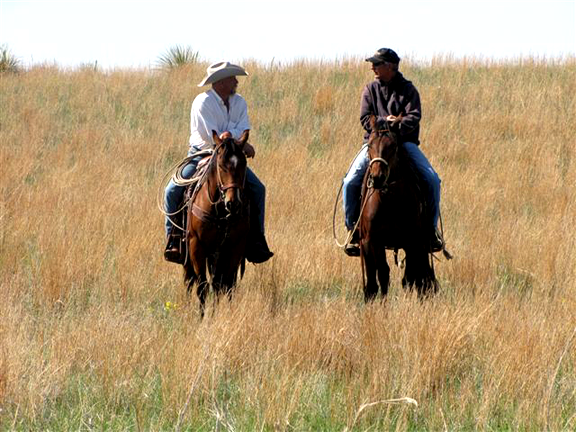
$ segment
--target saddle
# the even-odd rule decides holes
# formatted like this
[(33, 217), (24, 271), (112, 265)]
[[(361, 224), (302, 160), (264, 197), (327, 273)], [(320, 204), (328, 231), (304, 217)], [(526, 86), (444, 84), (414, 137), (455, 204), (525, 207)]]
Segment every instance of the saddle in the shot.
[[(203, 221), (217, 225), (222, 224), (223, 228), (232, 221), (228, 217), (218, 218), (202, 209), (194, 204), (195, 198), (206, 181), (212, 155), (212, 151), (204, 151), (192, 155), (181, 163), (173, 178), (175, 183), (186, 187), (184, 198), (184, 204), (179, 215), (174, 215), (174, 221), (182, 227), (185, 232), (187, 225), (187, 216), (190, 205), (193, 216)], [(269, 249), (264, 235), (257, 230), (257, 221), (252, 221), (246, 254), (246, 259), (255, 264), (266, 261), (274, 255)], [(166, 260), (183, 264), (188, 257), (186, 235), (181, 229), (175, 227), (171, 235), (164, 255)], [(199, 161), (195, 174), (189, 179), (182, 178), (181, 172), (190, 159), (200, 155), (205, 156)], [(255, 215), (250, 209), (250, 204), (247, 204), (242, 213), (251, 218)]]
[[(170, 262), (184, 264), (187, 256), (186, 245), (186, 237), (183, 230), (186, 232), (188, 206), (192, 203), (196, 195), (204, 182), (206, 176), (206, 172), (213, 153), (211, 150), (205, 150), (193, 154), (182, 161), (172, 177), (172, 182), (186, 187), (184, 195), (184, 204), (181, 208), (179, 214), (172, 216), (175, 223), (174, 227), (168, 241), (164, 254), (165, 259)], [(191, 159), (202, 155), (202, 159), (198, 162), (196, 171), (190, 179), (186, 179), (182, 177), (182, 171)]]

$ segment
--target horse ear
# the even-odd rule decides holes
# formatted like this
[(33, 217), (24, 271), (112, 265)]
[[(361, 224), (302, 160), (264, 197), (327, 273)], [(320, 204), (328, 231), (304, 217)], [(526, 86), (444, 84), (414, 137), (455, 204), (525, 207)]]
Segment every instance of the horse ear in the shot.
[(250, 130), (245, 130), (240, 137), (240, 138), (237, 142), (238, 146), (239, 145), (241, 149), (248, 140)]
[(217, 132), (213, 130), (212, 131), (212, 135), (215, 146), (219, 146), (222, 142), (222, 141), (219, 136)]
[(377, 120), (376, 116), (372, 115), (371, 114), (369, 121), (370, 127), (372, 132), (376, 131), (376, 126)]

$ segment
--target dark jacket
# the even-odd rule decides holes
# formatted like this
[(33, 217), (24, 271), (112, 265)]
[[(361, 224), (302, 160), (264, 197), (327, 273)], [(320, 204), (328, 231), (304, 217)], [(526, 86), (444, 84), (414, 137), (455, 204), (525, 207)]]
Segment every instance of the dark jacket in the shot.
[(363, 91), (361, 103), (361, 114), (360, 118), (362, 126), (366, 130), (365, 141), (367, 141), (371, 131), (370, 126), (370, 116), (374, 115), (380, 120), (384, 121), (388, 115), (392, 115), (397, 116), (402, 114), (403, 118), (400, 125), (400, 138), (402, 142), (412, 142), (419, 145), (419, 124), (421, 117), (421, 106), (419, 94), (416, 88), (410, 81), (406, 80), (400, 72), (397, 72), (394, 78), (388, 83), (384, 83), (376, 79), (371, 83), (366, 85)]

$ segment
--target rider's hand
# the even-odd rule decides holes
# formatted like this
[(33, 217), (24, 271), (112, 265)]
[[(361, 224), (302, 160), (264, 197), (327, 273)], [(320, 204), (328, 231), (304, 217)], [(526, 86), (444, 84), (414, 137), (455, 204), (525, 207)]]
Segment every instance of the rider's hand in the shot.
[(392, 115), (389, 115), (386, 117), (386, 121), (389, 122), (393, 123), (394, 122), (397, 120), (397, 117)]
[(220, 138), (221, 140), (225, 140), (227, 138), (232, 138), (232, 136), (230, 132), (228, 131), (226, 131), (221, 134), (220, 133)]
[(255, 155), (255, 150), (253, 146), (247, 142), (244, 145), (243, 150), (247, 158), (253, 158)]

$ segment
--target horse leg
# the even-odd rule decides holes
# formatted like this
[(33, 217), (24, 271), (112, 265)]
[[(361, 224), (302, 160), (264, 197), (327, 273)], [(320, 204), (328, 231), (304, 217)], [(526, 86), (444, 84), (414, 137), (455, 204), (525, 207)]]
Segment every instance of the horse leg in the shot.
[(199, 305), (201, 318), (204, 318), (206, 299), (209, 287), (206, 272), (206, 255), (197, 237), (193, 236), (190, 241), (190, 258), (192, 262), (194, 272), (197, 276), (198, 285), (197, 288), (197, 294), (199, 301)]
[(237, 283), (237, 274), (238, 270), (236, 267), (231, 273), (228, 281), (229, 287), (227, 291), (227, 293), (229, 301), (233, 301), (232, 300), (233, 293)]
[(387, 298), (386, 297), (388, 293), (390, 276), (390, 268), (387, 262), (386, 255), (386, 250), (382, 248), (380, 255), (375, 259), (378, 264), (378, 269), (377, 271), (380, 288), (383, 298)]
[(402, 285), (405, 290), (412, 290), (416, 281), (415, 275), (415, 271), (413, 268), (415, 265), (414, 261), (415, 259), (413, 255), (413, 250), (405, 249), (406, 256), (405, 257), (405, 265), (404, 272), (402, 280)]
[(230, 273), (227, 273), (222, 279), (221, 290), (221, 294), (223, 294), (227, 296), (229, 303), (232, 299), (232, 293), (234, 288), (234, 284), (233, 277)]
[(212, 280), (212, 284), (213, 288), (214, 296), (213, 300), (214, 310), (216, 310), (216, 306), (219, 304), (221, 295), (224, 290), (224, 279), (222, 273), (216, 268), (213, 275)]
[(439, 284), (435, 276), (435, 272), (433, 266), (430, 261), (430, 257), (428, 252), (423, 251), (422, 258), (422, 267), (423, 271), (422, 286), (422, 297), (427, 297), (433, 295), (437, 293), (439, 289)]
[(229, 301), (231, 301), (234, 287), (236, 283), (238, 270), (242, 256), (241, 254), (227, 253), (219, 256), (219, 258), (215, 268), (215, 275), (214, 280), (215, 290), (218, 295), (225, 294), (228, 298)]
[(186, 284), (187, 288), (186, 287), (187, 297), (189, 298), (192, 291), (194, 285), (197, 280), (197, 277), (192, 264), (189, 259), (188, 259), (185, 265), (184, 266), (184, 283)]
[(238, 278), (238, 272), (242, 261), (244, 256), (245, 242), (243, 246), (242, 243), (239, 243), (242, 247), (237, 246), (231, 255), (227, 271), (227, 278), (226, 280), (227, 290), (226, 292), (230, 302), (232, 299), (233, 292), (237, 284)]
[(416, 288), (419, 299), (423, 299), (432, 294), (436, 293), (438, 290), (438, 283), (433, 269), (430, 264), (428, 251), (422, 249), (414, 250), (406, 251), (406, 263), (404, 276), (402, 281), (404, 288), (411, 289)]
[(207, 280), (205, 279), (200, 278), (197, 288), (197, 294), (199, 301), (199, 307), (200, 315), (201, 319), (203, 319), (205, 314), (205, 309), (206, 299), (208, 292), (209, 288), (209, 284)]
[(362, 260), (365, 272), (364, 298), (366, 303), (374, 299), (378, 292), (377, 275), (377, 269), (376, 258), (373, 250), (371, 250), (370, 245), (368, 241), (361, 241), (362, 253)]

